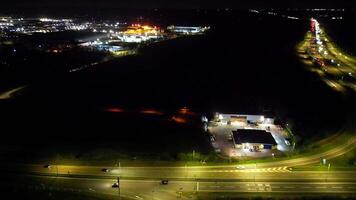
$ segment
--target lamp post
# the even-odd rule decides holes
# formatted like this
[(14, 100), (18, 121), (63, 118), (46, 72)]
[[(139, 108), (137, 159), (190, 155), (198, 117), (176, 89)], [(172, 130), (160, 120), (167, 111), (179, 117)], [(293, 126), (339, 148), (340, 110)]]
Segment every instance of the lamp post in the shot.
[(56, 156), (56, 162), (55, 160), (56, 164), (56, 175), (58, 178), (59, 172), (58, 165), (59, 155), (58, 153)]
[(328, 164), (328, 169), (325, 181), (327, 182), (328, 177), (330, 172), (331, 163)]
[(257, 169), (257, 163), (255, 163), (255, 167), (254, 178), (254, 182), (256, 185), (256, 176), (255, 178)]
[(119, 200), (121, 200), (121, 190), (120, 181), (120, 177), (117, 177), (118, 189)]
[(186, 179), (188, 176), (188, 172), (187, 165), (186, 163), (184, 167), (185, 169)]

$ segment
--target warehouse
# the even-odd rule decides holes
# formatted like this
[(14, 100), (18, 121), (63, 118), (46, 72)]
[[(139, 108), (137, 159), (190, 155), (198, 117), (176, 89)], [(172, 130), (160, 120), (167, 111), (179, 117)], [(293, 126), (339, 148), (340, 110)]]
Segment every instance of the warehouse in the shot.
[(245, 126), (250, 123), (263, 124), (267, 124), (265, 125), (272, 124), (270, 125), (274, 124), (274, 118), (270, 117), (266, 117), (263, 115), (253, 115), (235, 114), (215, 114), (218, 116), (216, 116), (222, 124), (230, 124), (240, 126)]
[(258, 152), (263, 149), (275, 149), (277, 148), (277, 144), (274, 138), (271, 133), (264, 130), (250, 129), (239, 129), (235, 131), (231, 131), (233, 132), (233, 140), (235, 148), (240, 149), (247, 150), (251, 152)]

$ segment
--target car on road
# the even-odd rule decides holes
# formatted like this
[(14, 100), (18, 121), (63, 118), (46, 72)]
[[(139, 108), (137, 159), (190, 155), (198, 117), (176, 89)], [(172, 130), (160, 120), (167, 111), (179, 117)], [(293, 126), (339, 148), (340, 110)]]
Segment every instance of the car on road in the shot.
[(245, 170), (247, 168), (245, 166), (239, 165), (235, 167), (237, 168), (235, 169), (241, 170)]
[(168, 179), (162, 179), (161, 182), (162, 185), (168, 185), (169, 182)]
[(100, 171), (105, 172), (107, 172), (105, 173), (110, 172), (110, 169), (104, 168)]
[(112, 188), (118, 188), (119, 186), (119, 184), (120, 183), (116, 182), (112, 184)]
[(50, 169), (51, 167), (51, 165), (47, 164), (42, 167)]

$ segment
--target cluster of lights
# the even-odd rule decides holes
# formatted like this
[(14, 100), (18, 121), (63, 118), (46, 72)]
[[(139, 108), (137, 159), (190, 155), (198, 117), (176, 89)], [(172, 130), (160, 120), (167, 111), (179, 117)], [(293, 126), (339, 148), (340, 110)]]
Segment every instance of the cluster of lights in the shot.
[(288, 16), (286, 17), (289, 19), (293, 19), (298, 20), (299, 18), (298, 17)]
[(76, 31), (85, 30), (89, 28), (89, 26), (86, 22), (85, 24), (72, 25), (66, 26), (66, 28), (64, 29), (69, 30), (74, 30)]
[(323, 43), (320, 38), (321, 31), (319, 23), (316, 19), (312, 18), (311, 21), (311, 29), (314, 33), (315, 35), (316, 43), (319, 45), (318, 50), (320, 53), (323, 49)]
[(319, 11), (317, 12), (322, 11), (340, 11), (344, 12), (346, 10), (344, 9), (333, 9), (319, 8), (315, 8), (311, 9), (305, 9), (308, 11)]
[[(157, 26), (143, 25), (135, 23), (125, 27), (121, 27), (122, 23), (109, 24), (105, 23), (96, 26), (95, 28), (91, 27), (93, 32), (97, 32), (106, 33), (106, 36), (94, 39), (95, 40), (85, 42), (79, 45), (85, 47), (91, 47), (96, 49), (110, 52), (116, 54), (127, 51), (127, 50), (117, 43), (139, 43), (149, 41), (155, 41), (166, 38), (166, 39), (170, 38), (170, 34), (166, 34), (164, 30)], [(170, 26), (166, 28), (169, 32), (177, 34), (194, 34), (203, 33), (211, 27), (192, 27), (174, 26)], [(118, 26), (120, 28), (114, 28)]]
[(333, 20), (342, 20), (344, 18), (341, 16), (339, 17), (332, 17)]
[(268, 12), (269, 15), (272, 15), (276, 16), (278, 14), (274, 12)]
[[(320, 36), (320, 35), (322, 32), (320, 28), (320, 24), (319, 23), (316, 19), (312, 18), (311, 19), (311, 31), (314, 33), (316, 42), (318, 46), (318, 52), (323, 54), (326, 55), (328, 54), (326, 50), (324, 50), (323, 42), (321, 41)], [(322, 66), (324, 67), (325, 65), (324, 61), (320, 59), (316, 59), (317, 63)]]
[(115, 34), (114, 36), (121, 40), (122, 42), (133, 43), (138, 43), (156, 39), (163, 38), (163, 30), (156, 26), (152, 26), (137, 24), (133, 24), (130, 26), (125, 30)]
[(105, 33), (116, 34), (121, 30), (124, 25), (125, 27), (127, 23), (123, 22), (114, 22), (110, 23), (105, 22), (101, 23), (94, 23), (90, 24), (90, 28), (92, 32)]
[(254, 10), (252, 9), (248, 11), (255, 13), (259, 13), (259, 11), (258, 10)]
[(73, 22), (73, 20), (71, 19), (58, 19), (44, 18), (39, 18), (39, 21), (44, 22)]
[(20, 18), (2, 17), (0, 20), (0, 30), (7, 32), (14, 32), (26, 34), (39, 33), (43, 33), (58, 32), (68, 30), (74, 30), (76, 31), (90, 29), (91, 24), (87, 22), (83, 23), (76, 23), (71, 19), (61, 19), (43, 18), (39, 18), (35, 19), (29, 18), (28, 19)]
[(203, 33), (210, 29), (211, 28), (206, 26), (204, 27), (193, 27), (179, 26), (175, 26), (171, 25), (173, 26), (168, 26), (167, 29), (172, 32), (176, 33), (189, 34), (196, 34)]
[[(275, 12), (270, 11), (266, 13), (269, 15), (276, 16), (278, 16), (284, 18), (296, 20), (299, 20), (299, 18), (294, 16), (285, 15), (283, 14), (279, 14)], [(255, 12), (255, 10), (250, 10), (250, 12), (251, 12), (260, 13), (258, 12), (259, 11)]]

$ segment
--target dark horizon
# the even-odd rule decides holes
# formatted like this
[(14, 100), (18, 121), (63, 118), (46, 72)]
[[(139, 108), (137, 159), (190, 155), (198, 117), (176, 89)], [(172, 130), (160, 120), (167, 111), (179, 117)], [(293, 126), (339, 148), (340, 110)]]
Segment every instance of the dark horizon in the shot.
[(142, 9), (165, 8), (188, 9), (207, 9), (226, 8), (237, 9), (260, 8), (351, 8), (355, 6), (355, 2), (348, 0), (340, 0), (336, 2), (331, 0), (315, 0), (311, 1), (305, 0), (273, 0), (269, 1), (255, 0), (245, 1), (247, 0), (232, 0), (212, 1), (190, 0), (192, 1), (184, 0), (173, 0), (169, 1), (159, 0), (122, 0), (118, 1), (112, 0), (104, 0), (100, 1), (94, 0), (83, 0), (71, 1), (67, 0), (57, 1), (51, 0), (53, 1), (36, 0), (32, 1), (18, 0), (13, 0), (13, 1), (2, 3), (1, 10), (14, 9), (34, 9), (39, 8), (43, 9), (50, 8), (89, 8), (103, 9), (108, 8), (134, 8)]

